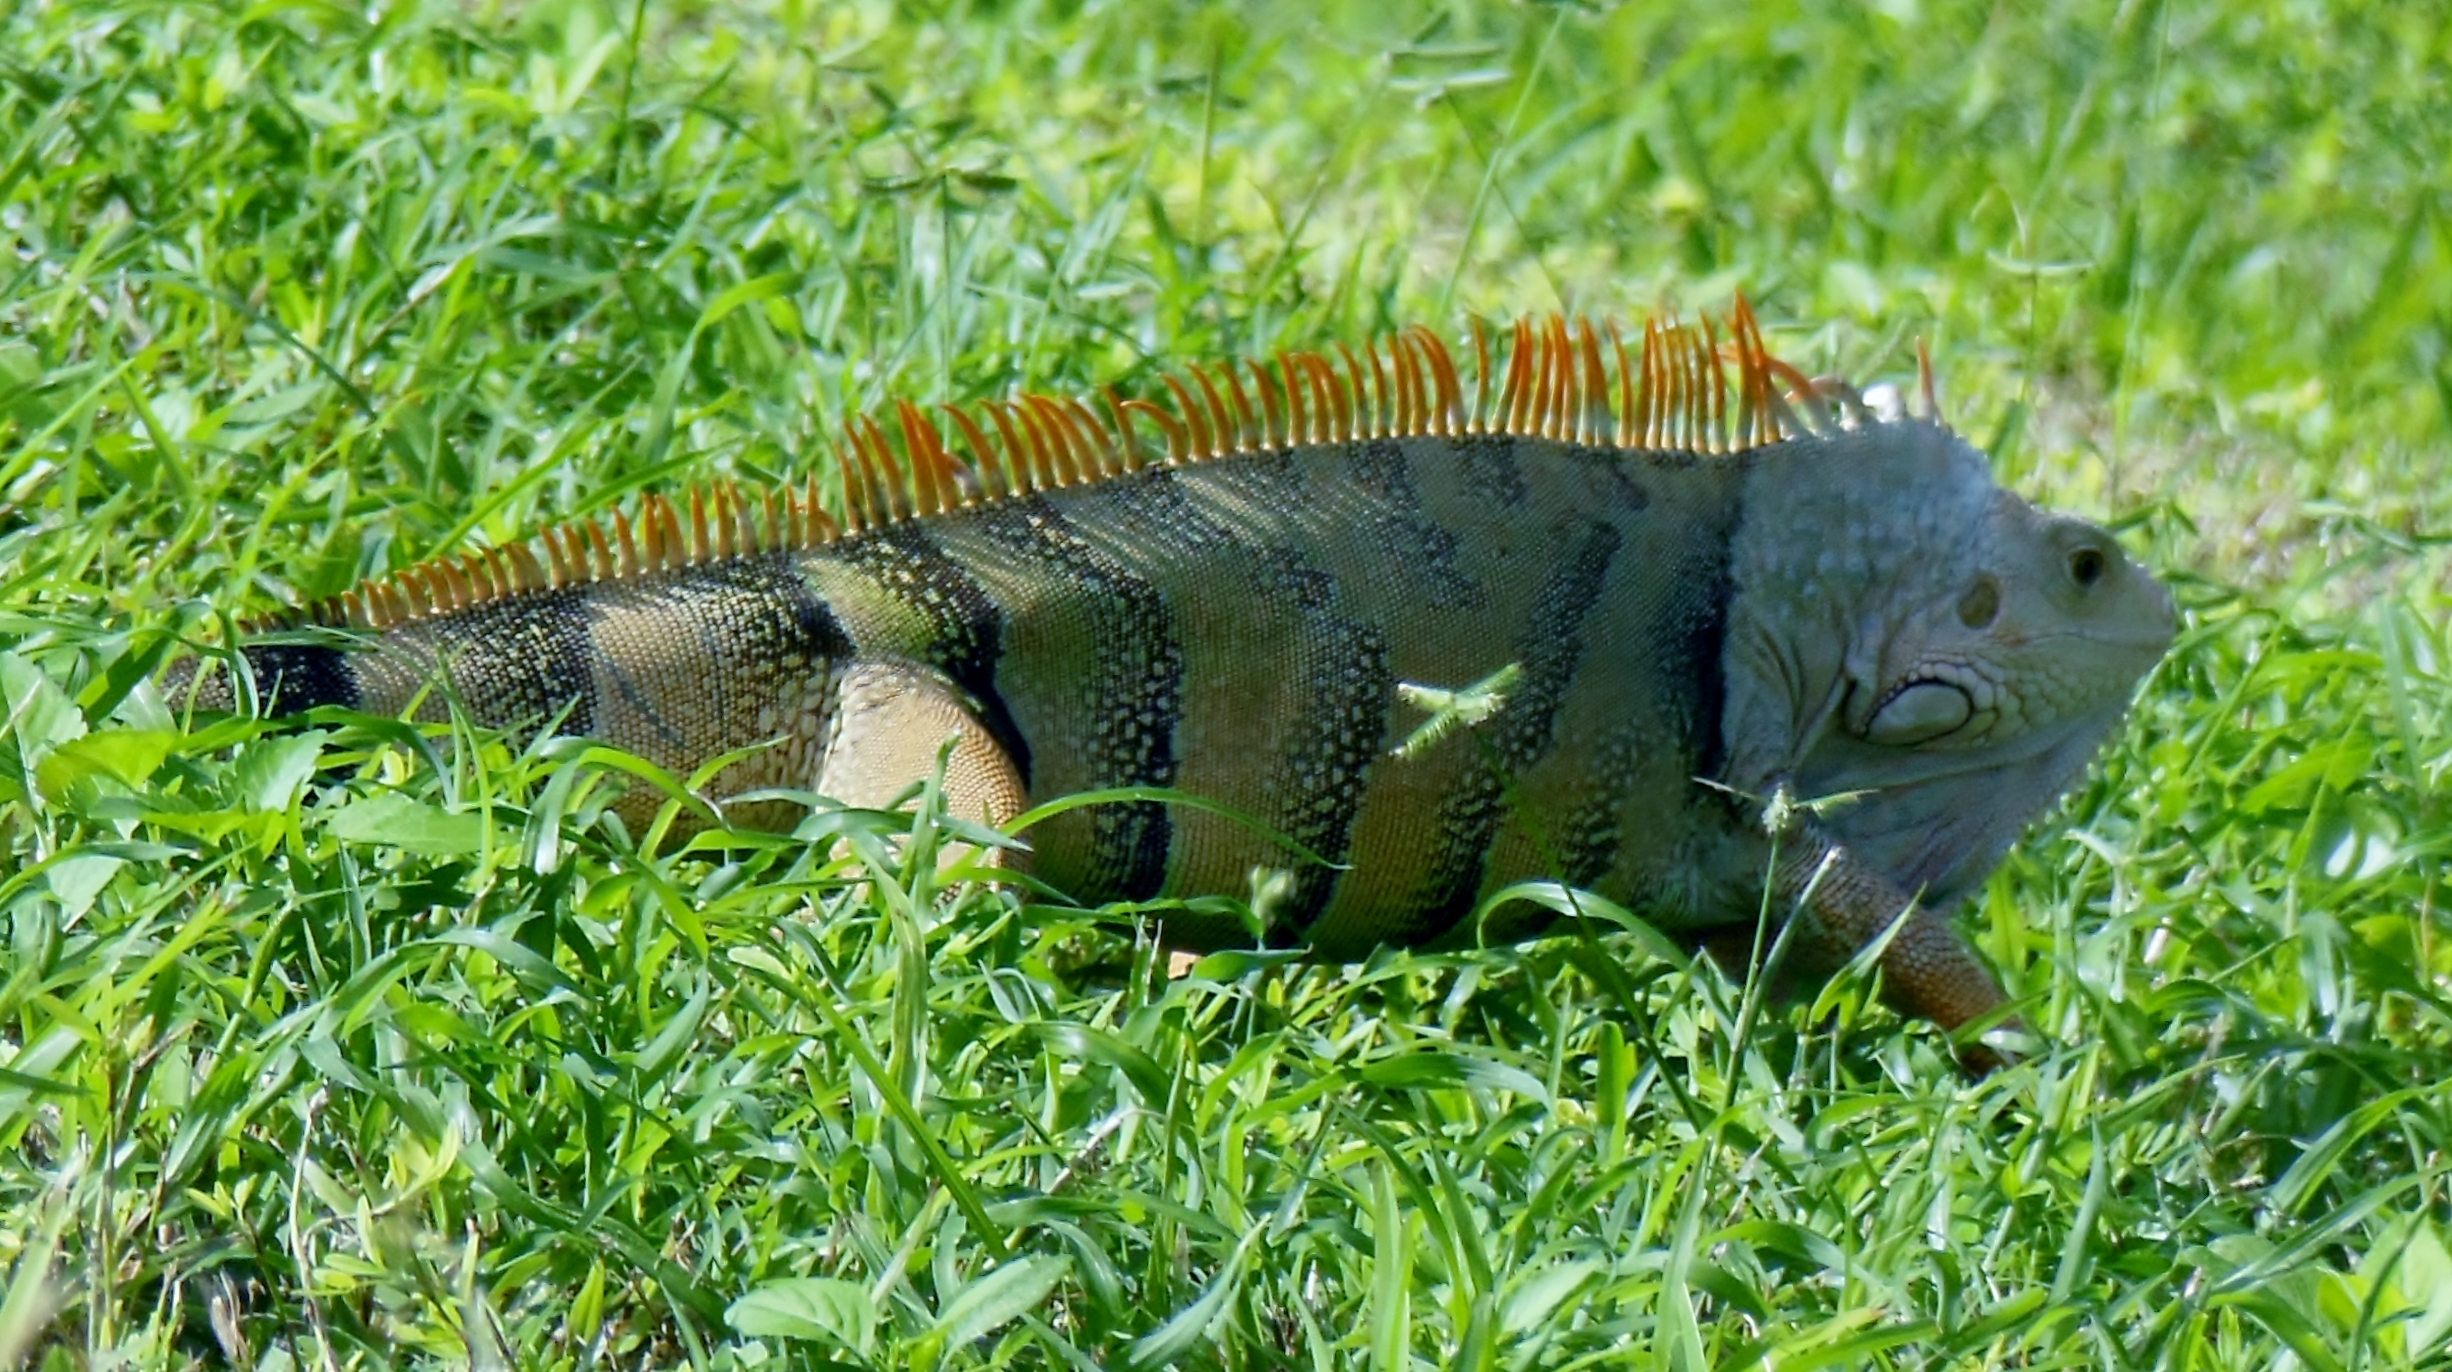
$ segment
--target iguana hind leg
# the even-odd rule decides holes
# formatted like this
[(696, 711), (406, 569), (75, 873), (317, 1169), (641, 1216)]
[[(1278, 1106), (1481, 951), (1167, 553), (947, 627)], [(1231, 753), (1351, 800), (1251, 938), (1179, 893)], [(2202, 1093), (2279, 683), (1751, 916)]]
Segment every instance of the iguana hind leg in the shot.
[[(816, 779), (816, 791), (857, 808), (882, 808), (934, 772), (939, 752), (950, 737), (954, 743), (946, 758), (944, 786), (948, 810), (958, 818), (999, 826), (1019, 815), (1028, 805), (1026, 788), (1012, 757), (981, 721), (971, 703), (942, 676), (910, 663), (865, 661), (844, 669), (836, 692), (835, 719)], [(994, 865), (1019, 869), (1023, 854), (1009, 848), (990, 855)]]

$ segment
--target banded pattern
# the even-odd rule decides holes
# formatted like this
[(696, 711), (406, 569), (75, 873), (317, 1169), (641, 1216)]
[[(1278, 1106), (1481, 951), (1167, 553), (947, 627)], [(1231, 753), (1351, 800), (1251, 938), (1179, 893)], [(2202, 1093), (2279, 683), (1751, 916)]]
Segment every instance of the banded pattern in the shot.
[[(1332, 865), (1299, 867), (1279, 914), (1290, 937), (1417, 937), (1454, 926), (1489, 882), (1523, 874), (1493, 844), (1511, 787), (1547, 758), (1593, 745), (1585, 723), (1558, 737), (1552, 720), (1578, 672), (1583, 625), (1619, 548), (1633, 540), (1638, 564), (1703, 568), (1724, 562), (1726, 472), (1686, 493), (1684, 511), (1647, 512), (1661, 473), (1634, 474), (1616, 452), (1675, 469), (1864, 418), (1852, 391), (1807, 379), (1770, 355), (1742, 299), (1727, 326), (1647, 321), (1638, 341), (1559, 317), (1472, 332), (1470, 384), (1443, 342), (1417, 325), (1362, 347), (1192, 368), (1163, 379), (1164, 399), (1021, 397), (939, 407), (943, 426), (908, 401), (850, 421), (831, 451), (839, 501), (813, 473), (804, 486), (753, 493), (723, 484), (543, 532), (537, 540), (419, 564), (310, 611), (316, 624), (406, 634), (398, 661), (347, 659), (324, 647), (258, 661), (303, 683), (298, 697), (391, 707), (459, 641), (521, 646), (451, 687), (490, 719), (554, 719), (672, 764), (747, 741), (743, 713), (685, 685), (729, 656), (765, 662), (758, 689), (792, 705), (754, 716), (790, 746), (731, 779), (803, 785), (844, 725), (827, 681), (856, 662), (906, 662), (939, 682), (1029, 794), (1179, 783), (1246, 808)], [(1059, 818), (1047, 833), (1047, 868), (1085, 898), (1147, 898), (1169, 889), (1227, 884), (1273, 855), (1213, 818), (1138, 801)], [(1479, 753), (1413, 765), (1376, 792), (1400, 678), (1461, 683), (1511, 654), (1529, 667), (1522, 694)], [(736, 593), (817, 607), (792, 631), (726, 613), (690, 634), (700, 650), (656, 641)], [(1345, 877), (1350, 858), (1418, 849), (1428, 872), (1415, 890)], [(1597, 681), (1641, 671), (1647, 627), (1613, 620), (1594, 631), (1626, 639)], [(1651, 692), (1650, 711), (1682, 716), (1717, 697), (1708, 679)], [(1601, 825), (1589, 779), (1577, 781), (1578, 831)], [(1518, 626), (1495, 640), (1471, 629), (1477, 615)], [(1682, 749), (1648, 760), (1664, 785)]]
[(1499, 823), (1507, 789), (1551, 749), (1559, 704), (1576, 677), (1587, 642), (1587, 623), (1625, 538), (1614, 525), (1596, 522), (1576, 534), (1573, 548), (1543, 585), (1515, 646), (1521, 682), (1488, 731), (1488, 765), (1467, 771), (1442, 799), (1437, 816), (1438, 840), (1421, 893), (1413, 903), (1421, 912), (1416, 934), (1433, 940), (1450, 932), (1470, 912), (1485, 883), (1492, 836)]
[[(1003, 824), (1034, 801), (1115, 788), (1172, 788), (1231, 810), (1138, 799), (1069, 809), (1030, 829), (1028, 862), (1049, 885), (1091, 903), (1269, 890), (1270, 939), (1328, 955), (1534, 932), (1540, 915), (1470, 916), (1516, 882), (1564, 877), (1675, 928), (1752, 921), (1764, 891), (1810, 905), (1802, 947), (1833, 962), (1894, 919), (1916, 886), (1964, 889), (2080, 765), (2170, 634), (2168, 599), (2098, 530), (2044, 515), (1994, 486), (1980, 456), (1935, 420), (1927, 362), (1923, 420), (1878, 416), (1855, 391), (1777, 362), (1742, 300), (1726, 326), (1649, 322), (1637, 342), (1558, 317), (1472, 334), (1470, 378), (1429, 331), (1166, 376), (1158, 399), (1017, 397), (927, 411), (907, 402), (847, 423), (822, 480), (753, 495), (722, 485), (395, 574), (311, 611), (339, 640), (250, 644), (243, 658), (287, 710), (326, 701), (440, 719), (448, 700), (485, 725), (586, 733), (683, 775), (731, 757), (707, 793), (751, 826), (790, 823), (794, 807), (745, 797), (775, 787), (883, 806), (941, 767), (949, 806), (965, 818)], [(1904, 1002), (1957, 1023), (1998, 996), (1945, 928), (1916, 925), (1898, 938)], [(1514, 665), (1514, 687), (1491, 719), (1395, 757), (1408, 722), (1399, 683), (1461, 688)], [(1792, 781), (1878, 796), (1773, 848), (1740, 795), (1768, 795)], [(1239, 922), (1168, 901), (1164, 939), (1196, 948), (1242, 941)], [(658, 793), (634, 786), (614, 803), (631, 823), (653, 815)], [(220, 681), (197, 683), (200, 703), (227, 703)], [(1294, 841), (1308, 862), (1234, 816)], [(2020, 805), (1992, 803), (2003, 774)]]
[[(1143, 786), (1170, 787), (1177, 781), (1174, 730), (1182, 711), (1184, 656), (1167, 598), (1148, 579), (1090, 544), (1042, 497), (1034, 495), (996, 504), (973, 523), (976, 532), (1008, 565), (1027, 569), (1026, 575), (1077, 589), (1086, 617), (1086, 658), (1075, 665), (1091, 732), (1083, 741), (1087, 767), (1103, 787)], [(1083, 879), (1092, 887), (1130, 900), (1158, 895), (1166, 873), (1170, 821), (1164, 805), (1143, 801), (1100, 807), (1092, 812), (1093, 840)]]

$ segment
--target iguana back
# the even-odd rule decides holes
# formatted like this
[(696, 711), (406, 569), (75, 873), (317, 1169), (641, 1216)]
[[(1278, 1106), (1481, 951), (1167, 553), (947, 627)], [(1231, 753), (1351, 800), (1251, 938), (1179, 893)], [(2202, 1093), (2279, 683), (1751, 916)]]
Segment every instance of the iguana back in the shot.
[[(1971, 885), (2092, 754), (2172, 632), (2168, 597), (2098, 529), (2041, 514), (1994, 486), (1980, 457), (1932, 419), (1876, 418), (1845, 387), (1808, 380), (1770, 357), (1741, 302), (1725, 350), (1691, 327), (1652, 325), (1636, 351), (1560, 321), (1516, 328), (1503, 374), (1480, 341), (1473, 398), (1437, 339), (1417, 329), (1365, 350), (1170, 379), (1169, 402), (1030, 398), (946, 411), (968, 464), (913, 406), (846, 433), (840, 526), (807, 494), (646, 502), (638, 517), (400, 574), (319, 611), (317, 622), (372, 631), (367, 652), (314, 643), (252, 646), (246, 660), (283, 710), (323, 701), (438, 717), (449, 695), (486, 724), (559, 723), (685, 773), (725, 751), (773, 742), (717, 779), (714, 795), (809, 786), (857, 804), (890, 801), (956, 740), (946, 782), (957, 810), (999, 822), (1037, 800), (1118, 786), (1172, 787), (1249, 816), (1328, 862), (1314, 864), (1215, 810), (1134, 800), (1068, 811), (1031, 833), (1033, 874), (1087, 902), (1249, 890), (1255, 867), (1288, 870), (1271, 938), (1342, 958), (1382, 942), (1433, 943), (1534, 932), (1532, 906), (1470, 920), (1490, 892), (1543, 876), (1597, 891), (1675, 929), (1752, 925), (1766, 879), (1805, 910), (1807, 963), (1828, 967), (1886, 926), (1918, 886), (1946, 901)], [(1921, 914), (1896, 946), (1893, 999), (1952, 1025), (1992, 1008), (1999, 994), (1945, 928)], [(1398, 684), (1461, 688), (1513, 665), (1513, 684), (1489, 721), (1399, 758), (1390, 750), (1419, 720)], [(1874, 793), (1831, 821), (1790, 825), (1775, 861), (1761, 806), (1780, 787)], [(1195, 948), (1241, 940), (1242, 929), (1177, 917), (1165, 936)], [(788, 824), (790, 808), (767, 803), (735, 818)]]

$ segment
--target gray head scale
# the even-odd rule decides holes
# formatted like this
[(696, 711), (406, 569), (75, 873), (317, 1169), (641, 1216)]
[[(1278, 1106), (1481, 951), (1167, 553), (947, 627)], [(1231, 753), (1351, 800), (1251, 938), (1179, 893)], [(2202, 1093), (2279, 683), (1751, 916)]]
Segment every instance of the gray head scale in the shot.
[[(1787, 619), (1787, 632), (1832, 637), (1776, 655), (1772, 675), (1793, 695), (1784, 714), (1794, 733), (1757, 764), (1784, 773), (1802, 798), (1865, 793), (1826, 814), (1823, 827), (1865, 863), (1936, 907), (1954, 901), (1983, 879), (2018, 832), (2059, 798), (2125, 714), (2138, 682), (2161, 658), (2175, 635), (2169, 592), (2096, 524), (2042, 510), (1995, 484), (1983, 455), (1938, 422), (1902, 417), (1799, 440), (1796, 461), (1751, 494), (1736, 570), (1744, 616)], [(1744, 692), (1766, 687), (1731, 679), (1730, 728)], [(1731, 638), (1731, 676), (1742, 670), (1743, 641)]]

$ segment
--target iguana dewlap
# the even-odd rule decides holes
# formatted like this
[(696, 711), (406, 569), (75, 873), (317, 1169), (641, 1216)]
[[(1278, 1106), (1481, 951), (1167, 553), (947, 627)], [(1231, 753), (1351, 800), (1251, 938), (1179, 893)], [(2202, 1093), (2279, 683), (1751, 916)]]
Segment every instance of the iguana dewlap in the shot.
[[(322, 702), (439, 719), (455, 700), (478, 722), (515, 727), (550, 720), (687, 774), (726, 750), (772, 744), (719, 774), (713, 798), (778, 786), (885, 804), (929, 772), (951, 738), (946, 787), (957, 811), (996, 823), (1051, 797), (1127, 785), (1177, 788), (1253, 816), (1338, 866), (1314, 865), (1210, 810), (1143, 801), (1074, 809), (1029, 833), (1034, 875), (1086, 902), (1250, 890), (1255, 868), (1290, 869), (1271, 939), (1346, 958), (1383, 943), (1451, 944), (1537, 933), (1541, 912), (1519, 904), (1474, 921), (1483, 897), (1522, 879), (1559, 878), (1689, 933), (1755, 925), (1767, 883), (1807, 968), (1833, 969), (1922, 897), (1883, 959), (1890, 1000), (1953, 1029), (2000, 1007), (2000, 991), (1945, 923), (1947, 912), (2086, 765), (2174, 635), (2168, 594), (2099, 527), (2041, 511), (1994, 484), (1983, 457), (1933, 417), (1884, 416), (1770, 358), (1741, 302), (1726, 349), (1686, 325), (1648, 326), (1637, 351), (1560, 321), (1516, 328), (1503, 372), (1482, 360), (1470, 395), (1444, 347), (1418, 329), (1373, 346), (1171, 378), (1166, 402), (1024, 398), (947, 411), (945, 432), (912, 406), (847, 432), (840, 523), (809, 493), (670, 502), (368, 584), (314, 615), (364, 641), (254, 643), (245, 652), (258, 688), (283, 712)], [(1512, 664), (1516, 682), (1493, 717), (1413, 755), (1390, 754), (1420, 720), (1397, 684), (1466, 687)], [(1240, 925), (1171, 916), (1164, 938), (1197, 949), (1244, 941)], [(1862, 793), (1837, 809), (1796, 809), (1774, 844), (1765, 802)], [(787, 806), (738, 806), (743, 823), (789, 824)], [(230, 683), (214, 673), (197, 700), (227, 706)], [(660, 798), (641, 790), (622, 802), (634, 824)]]

